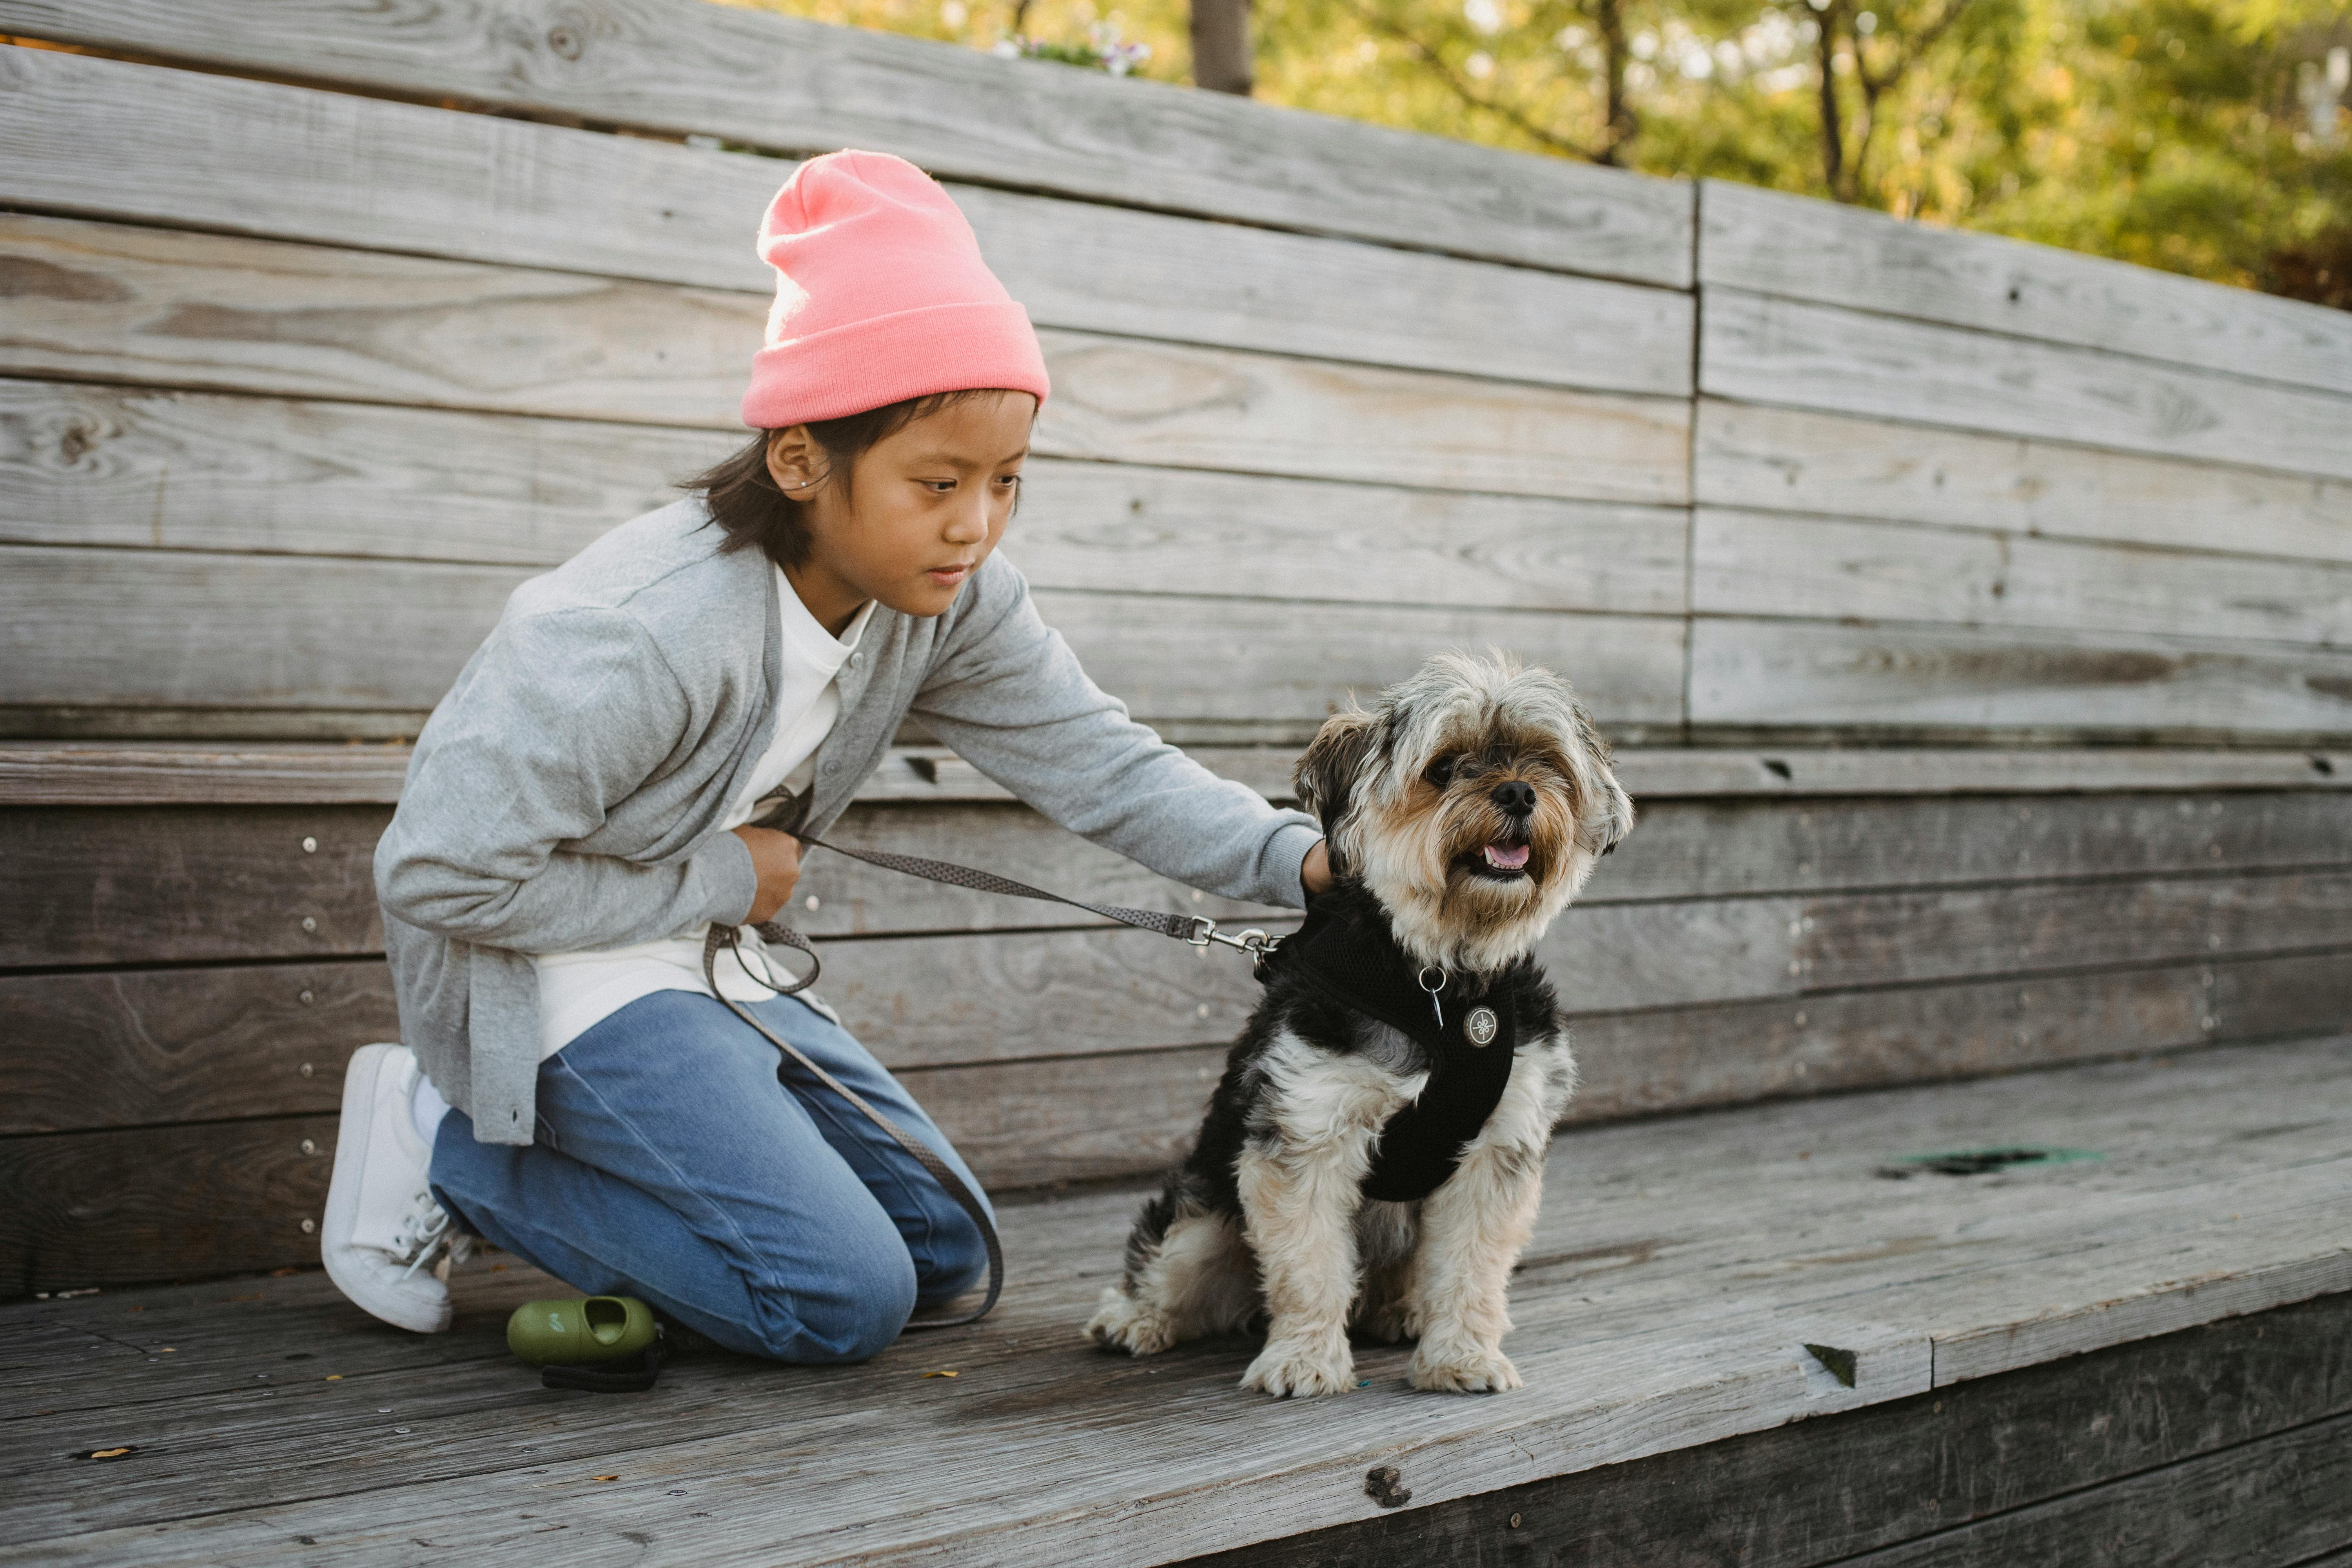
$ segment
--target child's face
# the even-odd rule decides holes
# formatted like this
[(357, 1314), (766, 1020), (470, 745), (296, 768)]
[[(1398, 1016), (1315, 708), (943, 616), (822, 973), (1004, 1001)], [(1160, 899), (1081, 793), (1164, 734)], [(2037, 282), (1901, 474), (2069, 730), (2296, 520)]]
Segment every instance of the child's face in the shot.
[[(809, 489), (803, 515), (812, 548), (801, 570), (851, 595), (853, 605), (869, 597), (902, 614), (929, 617), (942, 614), (1001, 539), (1012, 517), (1037, 402), (1026, 392), (1000, 391), (968, 399), (911, 422), (857, 458), (848, 487), (818, 479)], [(824, 458), (803, 439), (796, 445), (788, 436), (771, 450), (771, 467), (785, 488), (824, 473)]]

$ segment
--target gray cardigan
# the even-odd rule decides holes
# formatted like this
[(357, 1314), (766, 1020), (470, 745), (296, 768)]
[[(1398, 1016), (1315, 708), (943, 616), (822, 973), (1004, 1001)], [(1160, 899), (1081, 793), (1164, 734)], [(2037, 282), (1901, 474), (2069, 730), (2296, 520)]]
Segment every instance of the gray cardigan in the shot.
[[(473, 1118), (478, 1140), (517, 1144), (531, 1142), (540, 1040), (537, 973), (528, 955), (634, 944), (746, 920), (757, 886), (748, 847), (719, 823), (772, 737), (782, 652), (775, 573), (756, 551), (723, 554), (701, 501), (675, 503), (614, 529), (560, 568), (523, 584), (420, 733), (399, 805), (374, 858), (403, 1033), (441, 1094)], [(918, 619), (878, 606), (838, 679), (842, 712), (818, 752), (802, 825), (819, 835), (841, 815), (909, 712), (975, 766), (1056, 822), (1177, 880), (1231, 898), (1297, 908), (1301, 864), (1321, 832), (1311, 816), (1273, 808), (1247, 786), (1217, 778), (1160, 739), (1089, 680), (1060, 636), (1041, 623), (1018, 570), (994, 554), (941, 616)]]

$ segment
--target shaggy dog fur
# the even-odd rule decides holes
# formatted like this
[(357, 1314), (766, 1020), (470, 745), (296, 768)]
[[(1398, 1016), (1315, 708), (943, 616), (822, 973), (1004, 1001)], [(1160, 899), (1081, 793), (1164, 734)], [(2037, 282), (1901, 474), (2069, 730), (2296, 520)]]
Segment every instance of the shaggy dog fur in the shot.
[(1500, 1100), (1446, 1181), (1417, 1202), (1380, 1202), (1361, 1193), (1386, 1125), (1428, 1084), (1432, 1063), (1422, 1044), (1268, 964), (1266, 994), (1231, 1053), (1192, 1153), (1144, 1209), (1128, 1242), (1123, 1279), (1107, 1290), (1087, 1331), (1098, 1344), (1148, 1355), (1192, 1337), (1266, 1322), (1266, 1341), (1242, 1384), (1277, 1396), (1333, 1394), (1354, 1388), (1349, 1331), (1386, 1342), (1418, 1340), (1408, 1378), (1419, 1389), (1500, 1392), (1521, 1384), (1503, 1350), (1508, 1279), (1538, 1207), (1545, 1148), (1575, 1086), (1575, 1066), (1551, 988), (1528, 953), (1633, 820), (1633, 805), (1612, 774), (1607, 749), (1564, 681), (1503, 658), (1446, 654), (1384, 693), (1370, 711), (1350, 710), (1329, 719), (1297, 767), (1298, 797), (1326, 826), (1336, 885), (1318, 904), (1382, 922), (1409, 962), (1475, 977), (1515, 1016), (1517, 1048)]

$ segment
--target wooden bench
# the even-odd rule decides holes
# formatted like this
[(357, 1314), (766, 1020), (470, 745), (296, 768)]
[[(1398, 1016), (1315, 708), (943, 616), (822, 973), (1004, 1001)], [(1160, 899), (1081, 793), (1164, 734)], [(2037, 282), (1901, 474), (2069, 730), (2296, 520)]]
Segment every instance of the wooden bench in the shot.
[[(1322, 1402), (1272, 1403), (1236, 1385), (1255, 1345), (1233, 1336), (1135, 1361), (1087, 1347), (1077, 1328), (1115, 1269), (1135, 1194), (1079, 1194), (1006, 1207), (1011, 1287), (997, 1315), (972, 1328), (905, 1339), (861, 1368), (784, 1368), (713, 1353), (687, 1356), (646, 1396), (551, 1393), (503, 1351), (505, 1312), (553, 1283), (498, 1258), (458, 1275), (455, 1331), (413, 1337), (366, 1320), (318, 1275), (89, 1295), (0, 1308), (10, 1419), (0, 1437), (0, 1562), (376, 1563), (553, 1551), (568, 1561), (974, 1563), (2213, 1563), (2284, 1568), (2352, 1545), (2352, 1039), (2224, 1050), (1572, 1131), (1557, 1142), (1540, 1226), (1514, 1284), (1512, 1351), (1528, 1386), (1497, 1398), (1420, 1394), (1403, 1385), (1404, 1349), (1360, 1349), (1360, 1391)], [(1923, 1172), (1916, 1156), (1988, 1147), (2074, 1155), (1962, 1176)], [(1390, 1510), (1365, 1494), (1371, 1468), (1394, 1466), (1411, 1501)]]
[[(1419, 1562), (1584, 1531), (1591, 1561), (1720, 1560), (1743, 1519), (1758, 1562), (1945, 1549), (2015, 1561), (2048, 1520), (2087, 1538), (2137, 1508), (2191, 1557), (2238, 1551), (2181, 1510), (2242, 1484), (2248, 1561), (2297, 1562), (2336, 1517), (2284, 1484), (2342, 1418), (2340, 1201), (2293, 1207), (2336, 1166), (2297, 1154), (2342, 1105), (2313, 1075), (2352, 1016), (2352, 317), (2089, 258), (1716, 183), (1663, 182), (689, 0), (519, 0), (388, 9), (373, 0), (0, 0), (0, 1291), (20, 1347), (3, 1554), (264, 1559), (324, 1542), (403, 1557), (429, 1521), (472, 1544), (544, 1529), (690, 1561), (779, 1540), (807, 1562), (874, 1554)], [(499, 1309), (545, 1284), (493, 1263), (460, 1280), (461, 1333), (414, 1342), (358, 1322), (318, 1275), (155, 1287), (313, 1265), (343, 1059), (394, 1027), (367, 867), (417, 728), (509, 594), (741, 439), (733, 408), (768, 298), (749, 237), (791, 158), (847, 143), (905, 153), (942, 177), (1040, 330), (1055, 382), (1009, 552), (1095, 676), (1170, 738), (1273, 796), (1330, 705), (1398, 678), (1434, 647), (1504, 645), (1572, 679), (1616, 742), (1643, 823), (1549, 942), (1586, 1066), (1514, 1344), (1538, 1386), (1507, 1402), (1407, 1400), (1380, 1352), (1360, 1400), (1316, 1412), (1241, 1400), (1231, 1343), (1129, 1367), (1070, 1346), (1142, 1173), (1176, 1151), (1253, 990), (1238, 962), (819, 858), (794, 918), (827, 943), (827, 991), (1011, 1204), (1015, 1291), (947, 1381), (910, 1344), (856, 1373), (684, 1364), (656, 1402), (578, 1405), (541, 1394), (496, 1349)], [(911, 731), (839, 832), (1104, 898), (1265, 922), (1074, 840)], [(1874, 1160), (2029, 1135), (2109, 1158), (1978, 1178), (1880, 1180)], [(1371, 1461), (1400, 1463), (1415, 1501), (1388, 1513), (1360, 1495)], [(1796, 1334), (1859, 1354), (1851, 1391), (1793, 1350)], [(1783, 1138), (1828, 1163), (1759, 1163)]]

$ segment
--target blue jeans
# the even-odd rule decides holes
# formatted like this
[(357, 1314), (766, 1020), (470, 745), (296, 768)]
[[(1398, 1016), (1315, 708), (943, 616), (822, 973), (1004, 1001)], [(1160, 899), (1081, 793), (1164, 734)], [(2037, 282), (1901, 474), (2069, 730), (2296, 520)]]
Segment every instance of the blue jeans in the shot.
[[(536, 1142), (525, 1147), (477, 1142), (466, 1114), (451, 1110), (438, 1129), (429, 1173), (441, 1202), (467, 1228), (587, 1294), (629, 1294), (732, 1350), (797, 1363), (860, 1362), (889, 1344), (915, 1309), (949, 1300), (982, 1278), (987, 1259), (979, 1229), (929, 1173), (887, 1136), (713, 999), (692, 992), (663, 992), (639, 998), (585, 1031), (539, 1068)], [(981, 1186), (920, 1108), (851, 1035), (796, 998), (746, 1004), (759, 1018), (947, 1161), (978, 1194)]]

